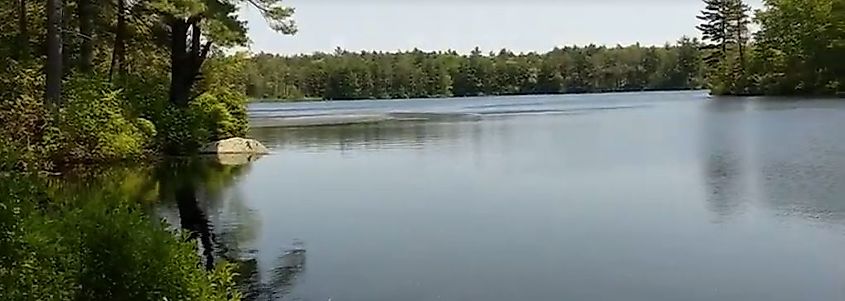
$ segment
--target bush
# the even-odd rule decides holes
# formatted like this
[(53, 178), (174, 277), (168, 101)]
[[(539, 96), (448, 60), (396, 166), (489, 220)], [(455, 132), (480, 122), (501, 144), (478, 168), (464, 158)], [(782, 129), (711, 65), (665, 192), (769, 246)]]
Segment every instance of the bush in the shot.
[(246, 112), (243, 104), (247, 100), (238, 93), (224, 89), (220, 91), (212, 91), (204, 93), (190, 102), (188, 108), (183, 109), (170, 105), (157, 119), (157, 127), (168, 130), (159, 132), (158, 140), (167, 154), (189, 154), (194, 153), (203, 145), (212, 141), (245, 135), (247, 128)]
[(217, 139), (233, 137), (227, 134), (232, 131), (236, 123), (223, 103), (216, 97), (206, 93), (190, 102), (188, 108), (184, 109), (173, 106), (169, 106), (167, 110), (159, 120), (160, 126), (169, 130), (160, 134), (160, 144), (165, 147), (165, 152), (169, 154), (193, 154), (204, 144)]
[(133, 116), (124, 109), (128, 104), (121, 93), (108, 82), (100, 79), (71, 79), (66, 82), (62, 106), (51, 111), (43, 101), (43, 75), (36, 69), (10, 64), (0, 78), (0, 122), (4, 125), (0, 131), (0, 141), (3, 145), (0, 149), (0, 170), (52, 169), (57, 164), (102, 162), (122, 160), (140, 156), (153, 147), (152, 138), (156, 135), (155, 126), (150, 121)]
[(200, 259), (194, 244), (168, 230), (162, 222), (153, 221), (132, 203), (109, 195), (72, 200), (50, 201), (39, 179), (16, 177), (0, 179), (0, 285), (0, 300), (238, 300), (239, 295), (235, 288), (232, 266), (221, 263), (208, 273), (199, 265)]
[(187, 154), (196, 152), (203, 142), (207, 140), (207, 133), (204, 129), (200, 129), (195, 126), (196, 122), (194, 117), (188, 110), (179, 108), (171, 105), (167, 105), (163, 112), (154, 119), (156, 126), (167, 130), (158, 131), (157, 142), (166, 154)]
[(57, 126), (60, 132), (60, 150), (56, 159), (71, 162), (102, 162), (123, 160), (143, 155), (145, 150), (150, 146), (155, 133), (155, 128), (152, 123), (144, 119), (130, 117), (123, 109), (124, 101), (119, 90), (113, 90), (107, 81), (77, 79), (70, 82), (65, 98), (65, 104), (57, 118)]
[(209, 59), (204, 66), (204, 78), (198, 85), (200, 91), (207, 91), (195, 100), (197, 107), (202, 109), (197, 110), (206, 117), (206, 128), (213, 129), (211, 139), (216, 140), (246, 135), (248, 128), (248, 118), (246, 108), (248, 99), (245, 93), (246, 87), (246, 80), (243, 76), (248, 60), (245, 54), (241, 53), (230, 56), (216, 56)]
[(198, 128), (207, 131), (207, 136), (210, 141), (217, 140), (240, 136), (246, 134), (248, 128), (245, 107), (246, 97), (241, 93), (227, 89), (221, 89), (204, 93), (191, 102), (190, 106), (190, 110), (196, 119)]
[(44, 78), (40, 71), (35, 67), (29, 67), (13, 62), (8, 62), (6, 68), (0, 75), (0, 125), (0, 153), (0, 171), (31, 169), (43, 169), (51, 167), (49, 160), (50, 153), (56, 149), (55, 130), (49, 111), (43, 102), (43, 95), (42, 90)]

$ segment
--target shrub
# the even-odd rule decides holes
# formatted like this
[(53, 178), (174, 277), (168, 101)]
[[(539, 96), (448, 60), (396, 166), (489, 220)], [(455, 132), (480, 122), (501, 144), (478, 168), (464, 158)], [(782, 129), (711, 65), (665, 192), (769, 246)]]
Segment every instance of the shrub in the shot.
[(42, 101), (43, 97), (41, 90), (44, 80), (43, 76), (37, 68), (24, 66), (10, 61), (0, 76), (0, 124), (4, 125), (0, 129), (0, 159), (0, 171), (16, 170), (32, 168), (49, 168), (49, 163), (45, 158), (49, 157), (49, 153), (56, 148), (55, 131), (51, 118), (47, 108)]
[(246, 98), (242, 93), (228, 89), (216, 89), (212, 91), (204, 93), (191, 102), (190, 109), (196, 119), (198, 128), (208, 131), (207, 135), (210, 140), (218, 140), (245, 135), (248, 128), (245, 108)]
[(212, 141), (245, 135), (248, 129), (247, 115), (245, 106), (247, 99), (243, 93), (222, 86), (203, 93), (191, 101), (187, 108), (180, 108), (169, 104), (161, 115), (155, 118), (156, 127), (168, 130), (159, 132), (158, 141), (163, 146), (166, 153), (173, 154), (188, 154), (196, 152), (203, 145)]
[(39, 179), (15, 177), (0, 179), (0, 294), (0, 300), (235, 300), (240, 297), (235, 288), (231, 266), (224, 263), (207, 272), (199, 265), (200, 259), (194, 244), (168, 230), (162, 222), (152, 220), (133, 203), (106, 193), (100, 197), (87, 196), (83, 199), (49, 200)]
[(57, 159), (72, 162), (98, 162), (122, 160), (141, 156), (149, 146), (155, 133), (155, 127), (148, 121), (143, 119), (130, 117), (123, 109), (124, 102), (119, 90), (113, 90), (108, 82), (97, 80), (75, 79), (69, 83), (64, 106), (58, 115), (57, 126), (60, 132), (60, 152)]
[(4, 125), (0, 131), (0, 141), (3, 145), (0, 149), (0, 170), (49, 169), (57, 164), (100, 162), (122, 160), (143, 155), (145, 151), (152, 148), (152, 139), (156, 134), (155, 126), (150, 121), (134, 116), (124, 109), (128, 105), (121, 93), (105, 80), (70, 78), (65, 85), (65, 93), (61, 107), (51, 110), (43, 103), (43, 75), (36, 69), (10, 64), (0, 77), (0, 122)]
[(226, 111), (227, 114), (214, 113), (205, 115), (212, 117), (209, 126), (214, 129), (212, 139), (222, 139), (245, 135), (248, 130), (248, 124), (246, 107), (248, 99), (245, 93), (246, 87), (246, 79), (242, 76), (248, 63), (248, 59), (244, 53), (241, 53), (229, 56), (214, 56), (205, 63), (203, 72), (204, 78), (198, 85), (199, 91), (206, 91), (198, 97), (196, 102), (203, 107), (214, 106), (214, 112)]

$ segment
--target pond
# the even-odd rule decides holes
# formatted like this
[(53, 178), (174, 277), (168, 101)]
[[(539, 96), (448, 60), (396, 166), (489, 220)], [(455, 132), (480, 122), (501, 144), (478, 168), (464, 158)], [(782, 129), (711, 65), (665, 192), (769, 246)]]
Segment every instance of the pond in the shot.
[[(471, 98), (461, 99), (253, 104), (250, 109), (255, 127), (251, 134), (270, 148), (272, 153), (238, 169), (216, 168), (202, 176), (170, 176), (197, 179), (191, 189), (197, 205), (189, 209), (178, 202), (162, 202), (155, 211), (175, 224), (207, 230), (208, 246), (220, 254), (249, 263), (250, 298), (298, 300), (845, 300), (845, 119), (845, 101), (830, 99), (709, 98), (703, 91)], [(336, 124), (346, 125), (295, 127), (290, 125)]]

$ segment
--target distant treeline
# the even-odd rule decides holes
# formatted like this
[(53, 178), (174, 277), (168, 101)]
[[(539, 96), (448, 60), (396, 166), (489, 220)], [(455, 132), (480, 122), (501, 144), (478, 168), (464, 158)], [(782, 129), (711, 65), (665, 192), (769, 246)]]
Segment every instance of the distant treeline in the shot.
[(696, 89), (704, 87), (701, 45), (697, 39), (682, 38), (676, 44), (659, 47), (645, 47), (638, 45), (610, 47), (592, 45), (557, 48), (544, 54), (532, 53), (516, 54), (506, 49), (485, 54), (477, 48), (469, 54), (459, 54), (454, 51), (438, 52), (411, 51), (394, 53), (372, 52), (353, 52), (337, 49), (333, 54), (317, 53), (311, 55), (283, 56), (271, 54), (258, 54), (252, 57), (247, 73), (247, 95), (259, 99), (314, 99), (426, 98), (431, 97), (497, 95), (575, 93), (624, 91)]

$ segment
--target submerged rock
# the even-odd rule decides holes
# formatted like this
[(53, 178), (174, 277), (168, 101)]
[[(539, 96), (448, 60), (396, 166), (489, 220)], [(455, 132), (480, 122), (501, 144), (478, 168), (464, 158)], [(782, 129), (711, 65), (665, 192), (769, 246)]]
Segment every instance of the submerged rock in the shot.
[(207, 154), (266, 154), (270, 151), (257, 140), (242, 138), (231, 138), (212, 142), (200, 149), (200, 153)]
[(220, 153), (218, 154), (208, 154), (204, 156), (219, 164), (227, 166), (235, 166), (246, 165), (259, 159), (263, 155), (259, 154), (235, 153)]

